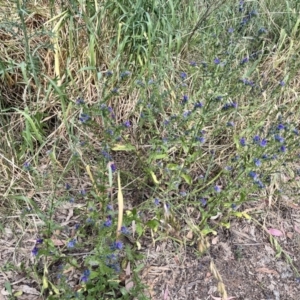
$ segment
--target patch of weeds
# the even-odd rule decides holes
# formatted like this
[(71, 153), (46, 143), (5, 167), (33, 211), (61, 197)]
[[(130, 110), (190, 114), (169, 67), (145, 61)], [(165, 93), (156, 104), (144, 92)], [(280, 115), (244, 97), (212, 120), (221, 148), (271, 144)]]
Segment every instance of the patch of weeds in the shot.
[[(177, 0), (155, 6), (148, 1), (133, 3), (129, 1), (117, 2), (106, 1), (103, 5), (87, 3), (85, 9), (74, 0), (67, 9), (58, 14), (56, 5), (50, 5), (52, 17), (44, 24), (51, 27), (51, 34), (46, 35), (51, 63), (45, 61), (45, 56), (35, 44), (34, 52), (44, 64), (42, 70), (37, 69), (30, 46), (33, 38), (46, 33), (41, 30), (29, 39), (25, 12), (32, 10), (31, 6), (18, 6), (21, 30), (20, 37), (26, 40), (25, 50), (28, 66), (14, 58), (13, 68), (3, 63), (3, 77), (12, 84), (12, 78), (23, 78), (18, 84), (25, 84), (30, 97), (24, 104), (14, 103), (16, 115), (8, 116), (4, 111), (5, 139), (8, 151), (3, 156), (6, 188), (3, 194), (13, 204), (9, 211), (17, 211), (23, 229), (37, 231), (31, 250), (32, 273), (26, 270), (40, 284), (43, 296), (49, 299), (65, 298), (76, 299), (146, 299), (139, 273), (143, 268), (140, 251), (144, 246), (168, 237), (179, 243), (185, 243), (188, 235), (191, 244), (197, 243), (199, 252), (205, 253), (209, 246), (208, 235), (217, 233), (219, 226), (229, 229), (232, 218), (252, 219), (245, 207), (259, 204), (262, 198), (271, 198), (288, 193), (297, 176), (294, 172), (289, 181), (279, 180), (278, 176), (288, 173), (299, 157), (299, 103), (293, 100), (298, 86), (293, 86), (297, 70), (296, 59), (300, 47), (294, 40), (298, 23), (291, 17), (286, 31), (277, 32), (277, 27), (268, 19), (269, 9), (257, 1), (224, 2), (220, 10), (204, 10), (203, 19), (199, 21), (198, 11), (189, 4)], [(220, 293), (224, 296), (226, 292), (221, 276), (212, 262), (211, 267), (221, 287)], [(273, 238), (272, 243), (279, 255), (285, 254)], [(10, 130), (7, 125), (9, 116), (17, 125)], [(49, 118), (56, 121), (49, 128), (45, 124)], [(11, 61), (7, 53), (1, 60)], [(234, 258), (241, 259), (238, 248)], [(11, 266), (4, 263), (6, 271)], [(56, 65), (53, 71), (48, 65)], [(41, 72), (50, 69), (49, 74)]]

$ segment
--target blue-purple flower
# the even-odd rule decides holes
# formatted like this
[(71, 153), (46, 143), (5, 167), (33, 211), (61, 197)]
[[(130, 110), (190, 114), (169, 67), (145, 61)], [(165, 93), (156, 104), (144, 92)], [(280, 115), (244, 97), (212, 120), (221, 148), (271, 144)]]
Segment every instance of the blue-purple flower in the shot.
[(87, 268), (86, 270), (84, 270), (82, 278), (81, 276), (81, 281), (86, 283), (88, 281), (90, 274), (90, 272)]
[(112, 217), (109, 215), (104, 223), (105, 228), (106, 227), (110, 227), (112, 224)]
[(111, 245), (111, 249), (114, 250), (122, 250), (123, 246), (123, 243), (120, 241), (116, 241)]
[(76, 104), (79, 105), (84, 104), (85, 103), (83, 99), (82, 98), (78, 98), (77, 100), (76, 98)]
[(80, 117), (79, 115), (79, 120), (81, 123), (85, 123), (89, 121), (90, 120), (90, 116), (85, 113), (81, 113)]
[(181, 72), (180, 75), (181, 79), (184, 80), (187, 78), (187, 74), (185, 72)]
[(122, 124), (127, 128), (129, 128), (131, 126), (130, 121), (126, 120), (128, 121), (126, 121)]
[(221, 192), (221, 188), (218, 186), (214, 186), (214, 190), (218, 193)]
[(215, 58), (214, 61), (215, 64), (218, 65), (219, 65), (221, 61), (220, 60), (219, 58)]
[(122, 234), (126, 235), (130, 234), (130, 230), (125, 226), (121, 226), (121, 230), (120, 230)]
[(243, 147), (246, 146), (246, 140), (243, 136), (240, 140), (241, 147), (242, 145)]
[(35, 246), (32, 250), (31, 252), (33, 256), (37, 256), (39, 250), (37, 246)]
[(258, 158), (254, 158), (253, 163), (254, 161), (255, 166), (259, 167), (260, 165), (261, 167), (261, 162)]
[(184, 95), (182, 99), (182, 102), (180, 103), (185, 104), (188, 102), (188, 96), (186, 95)]
[(74, 248), (76, 244), (77, 243), (75, 239), (71, 239), (67, 244), (67, 248)]
[(26, 171), (30, 171), (30, 163), (29, 162), (25, 162), (23, 165), (23, 167)]

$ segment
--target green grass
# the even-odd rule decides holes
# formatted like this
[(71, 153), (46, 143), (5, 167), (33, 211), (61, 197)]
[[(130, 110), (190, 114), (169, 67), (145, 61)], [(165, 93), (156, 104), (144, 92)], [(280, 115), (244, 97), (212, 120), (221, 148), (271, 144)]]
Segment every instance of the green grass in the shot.
[[(264, 196), (279, 202), (281, 195), (292, 196), (297, 186), (299, 151), (299, 83), (299, 6), (296, 1), (245, 1), (240, 7), (238, 1), (120, 1), (73, 1), (61, 6), (54, 1), (16, 1), (10, 6), (3, 0), (0, 4), (4, 9), (0, 16), (0, 37), (2, 41), (0, 60), (0, 119), (2, 147), (0, 151), (1, 173), (1, 231), (11, 227), (19, 242), (8, 260), (3, 262), (2, 270), (11, 269), (10, 260), (24, 244), (25, 237), (40, 241), (27, 246), (27, 254), (20, 258), (21, 265), (13, 268), (32, 279), (45, 299), (95, 299), (96, 295), (102, 299), (148, 299), (144, 294), (145, 287), (139, 279), (139, 273), (142, 269), (140, 249), (143, 239), (150, 234), (154, 242), (168, 237), (179, 243), (186, 243), (185, 236), (192, 230), (200, 252), (207, 248), (205, 237), (223, 227), (229, 228), (232, 218), (252, 218), (244, 210), (249, 206), (255, 206)], [(130, 261), (133, 289), (128, 288), (121, 276)], [(73, 286), (68, 284), (70, 269), (76, 278)], [(130, 233), (119, 233), (120, 224), (127, 227)], [(28, 264), (30, 250), (33, 250), (32, 264)], [(11, 299), (16, 298), (15, 292), (11, 291)], [(225, 286), (220, 294), (226, 295)], [(120, 174), (119, 187), (116, 174)], [(288, 175), (289, 181), (281, 180)]]

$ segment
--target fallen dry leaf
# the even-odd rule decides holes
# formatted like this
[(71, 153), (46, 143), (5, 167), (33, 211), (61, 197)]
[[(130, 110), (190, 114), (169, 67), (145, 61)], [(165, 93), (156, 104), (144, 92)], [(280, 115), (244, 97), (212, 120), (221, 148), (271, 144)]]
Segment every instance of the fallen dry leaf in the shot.
[(268, 231), (271, 235), (275, 236), (279, 236), (277, 237), (282, 236), (283, 236), (283, 234), (280, 230), (272, 228), (270, 229), (268, 229)]
[(133, 281), (131, 277), (131, 272), (130, 263), (129, 261), (125, 270), (126, 275), (125, 282), (125, 287), (128, 292), (134, 285)]
[(270, 274), (279, 275), (277, 271), (270, 269), (266, 268), (262, 267), (264, 268), (257, 268), (256, 271), (258, 272)]
[(168, 285), (166, 285), (166, 288), (164, 292), (163, 300), (168, 300), (169, 299), (168, 294), (169, 294)]
[(41, 293), (34, 288), (30, 287), (27, 285), (22, 285), (18, 287), (16, 287), (16, 290), (21, 291), (27, 294), (38, 295)]
[(191, 229), (187, 234), (186, 237), (188, 240), (192, 240), (193, 236), (193, 233)]
[(62, 246), (66, 244), (66, 241), (61, 240), (59, 239), (51, 238), (52, 241), (55, 246)]
[(211, 242), (213, 245), (217, 244), (218, 240), (219, 242), (219, 237), (217, 236), (213, 238)]

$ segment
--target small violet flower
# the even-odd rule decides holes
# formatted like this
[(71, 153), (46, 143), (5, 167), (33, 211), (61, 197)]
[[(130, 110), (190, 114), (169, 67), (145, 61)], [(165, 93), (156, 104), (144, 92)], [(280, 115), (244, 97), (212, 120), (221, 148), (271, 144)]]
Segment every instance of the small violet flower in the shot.
[(254, 163), (257, 167), (261, 166), (261, 162), (258, 158), (254, 158), (253, 163), (254, 161)]
[(84, 113), (81, 113), (80, 117), (79, 115), (79, 120), (81, 123), (85, 123), (89, 121), (90, 120), (90, 116)]
[(122, 124), (127, 128), (129, 128), (131, 126), (130, 121), (126, 121)]
[(76, 240), (74, 239), (70, 240), (67, 244), (67, 248), (74, 248), (76, 244)]
[(123, 246), (123, 243), (121, 241), (117, 241), (115, 242), (111, 245), (111, 249), (114, 250), (122, 250)]
[(81, 281), (86, 283), (88, 280), (90, 275), (90, 271), (88, 269), (83, 272), (83, 276), (81, 277)]
[(33, 256), (37, 256), (39, 249), (35, 246), (32, 250), (31, 252)]
[(187, 74), (185, 72), (181, 72), (180, 75), (181, 79), (184, 80), (187, 78)]
[(246, 146), (246, 140), (243, 136), (240, 140), (241, 147), (242, 145), (243, 147)]
[(218, 186), (214, 186), (214, 190), (218, 193), (221, 192), (221, 188)]
[(219, 58), (215, 58), (214, 61), (215, 64), (218, 65), (219, 65), (221, 61), (220, 60)]

